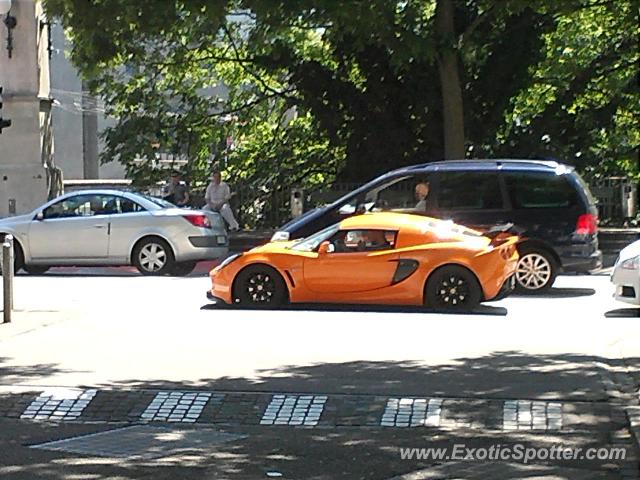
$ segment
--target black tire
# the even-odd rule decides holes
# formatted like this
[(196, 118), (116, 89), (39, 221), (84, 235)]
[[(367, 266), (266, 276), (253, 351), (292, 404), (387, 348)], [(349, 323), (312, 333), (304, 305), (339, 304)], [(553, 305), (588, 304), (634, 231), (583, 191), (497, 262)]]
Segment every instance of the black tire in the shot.
[(173, 271), (175, 263), (175, 259), (173, 251), (167, 242), (157, 237), (150, 237), (142, 240), (135, 246), (132, 257), (133, 263), (142, 275), (155, 276), (168, 274)]
[(45, 273), (49, 270), (50, 267), (45, 265), (24, 265), (23, 268), (28, 274), (37, 275), (41, 275)]
[(257, 308), (272, 308), (281, 306), (286, 302), (287, 296), (287, 288), (283, 278), (275, 269), (266, 265), (251, 265), (242, 270), (237, 276), (234, 282), (233, 294), (234, 302), (243, 306)]
[(516, 287), (518, 292), (532, 294), (545, 292), (550, 289), (554, 282), (558, 272), (558, 267), (554, 258), (551, 253), (544, 249), (523, 245), (518, 249), (520, 257), (516, 273)]
[(449, 265), (438, 268), (429, 278), (425, 288), (425, 295), (426, 305), (437, 310), (460, 311), (466, 311), (474, 309), (480, 303), (482, 296), (482, 291), (477, 279), (473, 273), (464, 267), (456, 265)]
[(183, 262), (176, 262), (174, 266), (172, 271), (172, 275), (177, 276), (186, 276), (193, 272), (197, 264), (197, 261), (187, 261)]

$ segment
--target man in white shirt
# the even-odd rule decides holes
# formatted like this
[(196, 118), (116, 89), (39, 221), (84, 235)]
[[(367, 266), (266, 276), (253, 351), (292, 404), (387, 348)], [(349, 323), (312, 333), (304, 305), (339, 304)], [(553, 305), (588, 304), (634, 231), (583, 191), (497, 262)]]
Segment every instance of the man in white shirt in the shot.
[(220, 172), (213, 172), (211, 176), (211, 181), (206, 190), (205, 195), (205, 199), (207, 208), (213, 211), (219, 212), (229, 225), (230, 230), (234, 231), (239, 230), (239, 225), (234, 216), (229, 203), (228, 203), (231, 197), (231, 192), (229, 187), (226, 183), (221, 181), (221, 176)]

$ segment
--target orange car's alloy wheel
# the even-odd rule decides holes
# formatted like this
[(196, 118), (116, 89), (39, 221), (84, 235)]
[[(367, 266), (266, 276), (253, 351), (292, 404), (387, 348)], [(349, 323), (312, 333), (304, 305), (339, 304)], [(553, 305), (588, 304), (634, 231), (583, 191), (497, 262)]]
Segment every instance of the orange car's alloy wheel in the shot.
[(466, 310), (474, 308), (480, 301), (481, 294), (479, 285), (474, 275), (466, 269), (458, 266), (453, 265), (443, 267), (436, 271), (429, 279), (426, 289), (426, 298), (428, 306), (438, 309), (453, 310)]
[(235, 283), (235, 294), (236, 302), (242, 305), (261, 307), (273, 307), (281, 305), (284, 301), (285, 297), (285, 285), (283, 280), (279, 273), (270, 267), (259, 265), (247, 267), (239, 273)]
[(448, 305), (455, 306), (459, 304), (463, 304), (470, 294), (468, 285), (464, 279), (454, 276), (450, 276), (441, 281), (437, 294), (439, 302), (443, 305)]

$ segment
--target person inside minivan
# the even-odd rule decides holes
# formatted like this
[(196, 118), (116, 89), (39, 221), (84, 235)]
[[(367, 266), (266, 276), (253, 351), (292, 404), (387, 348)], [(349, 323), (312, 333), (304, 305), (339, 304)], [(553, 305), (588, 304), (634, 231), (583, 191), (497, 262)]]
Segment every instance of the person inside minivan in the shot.
[(415, 196), (418, 201), (414, 209), (422, 212), (426, 211), (427, 203), (426, 205), (426, 200), (429, 193), (429, 182), (421, 182), (416, 185), (415, 190)]

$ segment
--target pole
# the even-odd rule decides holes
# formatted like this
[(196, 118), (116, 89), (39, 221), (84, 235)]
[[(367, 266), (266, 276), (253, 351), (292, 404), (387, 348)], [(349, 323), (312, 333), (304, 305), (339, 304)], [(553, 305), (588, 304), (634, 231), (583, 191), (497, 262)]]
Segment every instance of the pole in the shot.
[(13, 235), (6, 235), (2, 245), (2, 266), (3, 288), (3, 323), (10, 323), (13, 306), (13, 285), (14, 263), (13, 240)]

